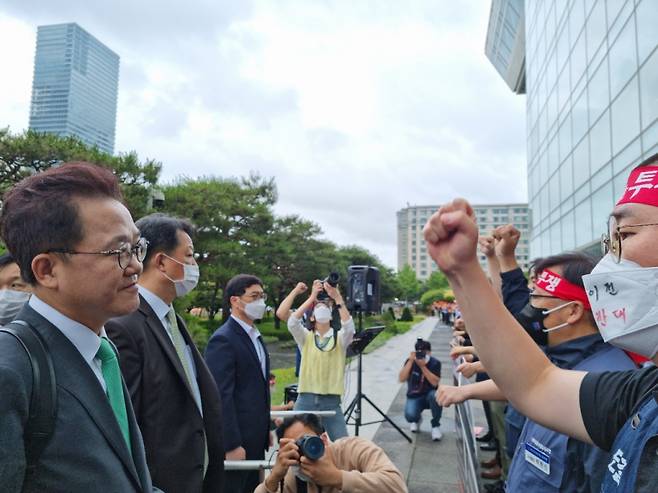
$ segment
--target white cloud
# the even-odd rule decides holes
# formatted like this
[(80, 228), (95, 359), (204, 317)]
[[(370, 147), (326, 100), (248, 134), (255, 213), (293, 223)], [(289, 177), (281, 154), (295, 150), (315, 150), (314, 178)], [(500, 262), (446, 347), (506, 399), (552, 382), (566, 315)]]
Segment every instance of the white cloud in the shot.
[(163, 178), (206, 175), (239, 176), (254, 170), (266, 176), (275, 176), (280, 194), (278, 213), (296, 213), (320, 223), (328, 238), (340, 244), (359, 244), (372, 250), (393, 267), (396, 261), (395, 211), (407, 204), (437, 204), (459, 195), (486, 203), (526, 200), (524, 98), (512, 95), (483, 54), (489, 6), (480, 0), (411, 2), (385, 1), (367, 3), (335, 0), (323, 2), (259, 0), (219, 6), (211, 2), (191, 1), (181, 13), (157, 8), (157, 1), (122, 5), (132, 13), (128, 24), (118, 22), (118, 13), (104, 16), (103, 3), (47, 2), (14, 3), (9, 15), (0, 17), (0, 42), (17, 46), (8, 59), (16, 78), (0, 98), (0, 108), (12, 108), (7, 120), (15, 130), (26, 127), (36, 25), (58, 21), (68, 15), (122, 56), (116, 150), (137, 150), (141, 156), (159, 159), (164, 163)]

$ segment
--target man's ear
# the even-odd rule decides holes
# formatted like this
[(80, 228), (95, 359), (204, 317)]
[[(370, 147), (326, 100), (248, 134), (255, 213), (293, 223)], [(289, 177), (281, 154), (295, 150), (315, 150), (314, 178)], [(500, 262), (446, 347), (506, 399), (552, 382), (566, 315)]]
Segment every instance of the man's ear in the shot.
[(331, 442), (327, 432), (323, 432), (320, 436), (325, 446), (328, 446)]
[(581, 321), (585, 313), (585, 309), (583, 303), (579, 301), (575, 301), (570, 307), (569, 313), (567, 321), (571, 326)]
[(31, 263), (32, 272), (36, 279), (36, 284), (51, 289), (56, 289), (58, 286), (58, 275), (64, 260), (53, 253), (41, 253), (34, 257)]

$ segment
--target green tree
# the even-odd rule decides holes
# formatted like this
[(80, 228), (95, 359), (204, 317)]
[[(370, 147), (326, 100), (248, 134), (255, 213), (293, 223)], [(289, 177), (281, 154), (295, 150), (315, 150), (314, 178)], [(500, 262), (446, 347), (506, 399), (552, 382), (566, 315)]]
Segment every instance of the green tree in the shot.
[(181, 178), (176, 183), (161, 187), (165, 195), (163, 211), (192, 221), (197, 229), (195, 244), (201, 275), (199, 286), (190, 294), (189, 304), (206, 308), (212, 320), (220, 309), (224, 286), (230, 278), (239, 273), (249, 273), (262, 276), (267, 273), (268, 265), (263, 265), (262, 252), (267, 248), (268, 236), (274, 221), (272, 206), (277, 200), (277, 191), (273, 179), (266, 179), (253, 174), (246, 178), (236, 179), (225, 179), (213, 177), (202, 177), (197, 179)]
[(424, 291), (433, 290), (445, 290), (450, 288), (448, 280), (446, 276), (442, 272), (438, 271), (434, 271), (427, 280), (424, 284)]
[(397, 273), (397, 278), (401, 293), (402, 296), (407, 302), (416, 300), (418, 296), (421, 287), (421, 283), (418, 281), (415, 271), (407, 264)]
[(446, 298), (446, 293), (444, 289), (431, 289), (422, 294), (420, 298), (421, 305), (426, 308), (436, 301), (445, 300)]
[(356, 245), (351, 245), (338, 248), (338, 253), (340, 257), (339, 261), (342, 268), (341, 275), (347, 274), (347, 268), (351, 265), (367, 265), (375, 267), (379, 270), (380, 280), (380, 296), (382, 302), (388, 302), (400, 296), (400, 288), (397, 277), (392, 269), (381, 262), (379, 258), (364, 248)]
[(132, 152), (115, 156), (102, 152), (96, 147), (91, 147), (74, 137), (62, 137), (51, 134), (39, 133), (30, 130), (16, 135), (10, 133), (8, 129), (0, 129), (0, 193), (3, 194), (13, 185), (24, 178), (65, 162), (76, 161), (85, 161), (110, 168), (119, 179), (126, 202), (134, 218), (140, 217), (147, 212), (147, 199), (158, 179), (161, 171), (161, 163), (154, 160), (140, 161), (136, 153)]

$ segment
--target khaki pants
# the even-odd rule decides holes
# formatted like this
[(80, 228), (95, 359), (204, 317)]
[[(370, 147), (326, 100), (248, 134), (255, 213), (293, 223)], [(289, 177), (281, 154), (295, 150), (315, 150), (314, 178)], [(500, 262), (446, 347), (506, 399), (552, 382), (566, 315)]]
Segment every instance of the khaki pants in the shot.
[(506, 481), (510, 464), (510, 460), (506, 452), (505, 414), (505, 408), (508, 402), (500, 401), (490, 401), (492, 420), (495, 435), (498, 442), (498, 454), (502, 469), (502, 479)]

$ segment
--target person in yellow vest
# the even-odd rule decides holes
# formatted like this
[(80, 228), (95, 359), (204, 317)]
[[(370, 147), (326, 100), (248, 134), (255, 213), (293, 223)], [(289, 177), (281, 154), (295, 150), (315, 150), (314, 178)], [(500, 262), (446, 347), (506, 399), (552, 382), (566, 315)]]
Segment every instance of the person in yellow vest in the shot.
[[(289, 313), (295, 297), (307, 290), (305, 283), (299, 283), (282, 303), (277, 311), (277, 317), (287, 321), (288, 328), (302, 354), (298, 388), (298, 396), (294, 409), (307, 412), (320, 411), (335, 411), (335, 417), (323, 417), (323, 424), (330, 438), (334, 440), (348, 435), (347, 429), (341, 407), (341, 399), (344, 392), (344, 372), (347, 348), (354, 337), (355, 327), (351, 316), (338, 289), (325, 282), (315, 279), (309, 297), (296, 311)], [(306, 312), (310, 313), (308, 320), (308, 329), (304, 324), (303, 317)]]

